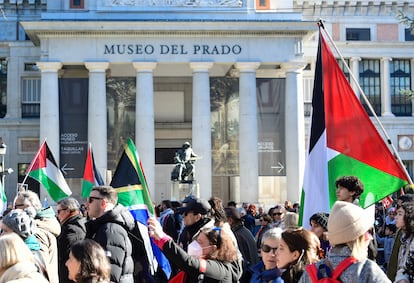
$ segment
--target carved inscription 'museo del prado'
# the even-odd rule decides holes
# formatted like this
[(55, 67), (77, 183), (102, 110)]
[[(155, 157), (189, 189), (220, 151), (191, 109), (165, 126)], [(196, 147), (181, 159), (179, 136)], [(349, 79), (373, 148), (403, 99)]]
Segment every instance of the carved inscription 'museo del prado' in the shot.
[(210, 45), (194, 44), (189, 46), (182, 44), (161, 44), (157, 45), (147, 44), (104, 44), (104, 55), (151, 55), (155, 54), (160, 55), (231, 55), (239, 55), (242, 51), (242, 47), (236, 44), (234, 45), (228, 45), (224, 44), (220, 45)]

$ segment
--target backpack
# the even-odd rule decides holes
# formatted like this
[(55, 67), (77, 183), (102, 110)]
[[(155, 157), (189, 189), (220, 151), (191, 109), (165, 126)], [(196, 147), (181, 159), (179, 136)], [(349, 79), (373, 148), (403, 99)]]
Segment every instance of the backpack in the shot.
[[(351, 256), (346, 258), (332, 271), (329, 265), (329, 260), (319, 266), (319, 270), (316, 266), (316, 264), (313, 264), (306, 266), (306, 269), (310, 278), (313, 283), (340, 283), (339, 277), (342, 273), (345, 270), (351, 265), (357, 261), (357, 259)], [(324, 270), (325, 275), (320, 271)]]

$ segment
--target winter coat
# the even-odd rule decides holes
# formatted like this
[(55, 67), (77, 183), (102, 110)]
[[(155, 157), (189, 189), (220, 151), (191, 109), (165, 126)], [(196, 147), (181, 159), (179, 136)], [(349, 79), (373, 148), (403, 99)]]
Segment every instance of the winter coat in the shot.
[[(366, 260), (359, 261), (351, 265), (341, 274), (339, 278), (341, 282), (352, 283), (369, 283), (373, 282), (380, 283), (391, 283), (391, 282), (380, 267), (376, 263), (368, 259), (364, 259)], [(351, 251), (349, 247), (345, 245), (340, 245), (332, 248), (327, 257), (331, 265), (334, 269), (347, 257), (351, 256)], [(310, 283), (312, 282), (306, 270), (305, 270), (300, 278), (299, 283)], [(320, 265), (325, 263), (325, 259), (323, 259), (315, 264), (318, 269)]]
[(404, 234), (401, 239), (401, 245), (399, 253), (399, 258), (397, 274), (396, 273), (395, 282), (404, 279), (410, 282), (414, 282), (414, 234), (407, 238)]
[(108, 211), (102, 216), (90, 221), (86, 222), (86, 238), (95, 240), (97, 242), (104, 248), (110, 260), (111, 266), (111, 281), (118, 282), (133, 283), (133, 277), (134, 265), (132, 255), (132, 245), (126, 229), (132, 230), (134, 226), (134, 220), (130, 212), (126, 208), (119, 204), (112, 209)]
[(28, 261), (26, 262), (20, 262), (8, 268), (4, 272), (0, 277), (0, 283), (34, 283), (32, 282), (41, 283), (48, 283), (48, 281), (44, 278), (42, 274), (38, 272), (33, 262)]
[(61, 231), (61, 227), (59, 222), (56, 218), (55, 213), (52, 207), (47, 208), (37, 211), (35, 218), (37, 228), (35, 234), (40, 244), (40, 251), (44, 260), (45, 261), (50, 283), (59, 283), (58, 268), (58, 256), (57, 241), (56, 237), (60, 235)]
[(241, 223), (233, 226), (232, 229), (233, 233), (237, 241), (237, 244), (243, 258), (243, 274), (240, 282), (248, 282), (251, 275), (249, 271), (249, 267), (256, 265), (259, 260), (258, 254), (257, 252), (255, 239), (249, 230)]
[(250, 281), (252, 283), (283, 283), (283, 281), (281, 278), (281, 272), (277, 267), (273, 269), (267, 270), (264, 269), (264, 263), (261, 261), (251, 268), (252, 274), (253, 272), (252, 277)]
[(207, 259), (206, 262), (206, 269), (203, 275), (200, 271), (201, 260), (195, 257), (190, 256), (170, 238), (169, 240), (162, 244), (161, 248), (164, 254), (170, 262), (174, 262), (180, 269), (186, 273), (186, 281), (182, 283), (197, 283), (201, 278), (205, 278), (200, 282), (209, 283), (229, 283), (238, 282), (241, 275), (241, 270), (240, 261), (236, 260), (232, 262), (225, 262)]
[(62, 225), (62, 231), (57, 239), (58, 249), (58, 257), (59, 283), (69, 283), (74, 281), (68, 279), (68, 270), (65, 264), (69, 256), (70, 248), (73, 243), (79, 240), (83, 240), (85, 238), (86, 232), (85, 224), (86, 220), (79, 213), (67, 219)]

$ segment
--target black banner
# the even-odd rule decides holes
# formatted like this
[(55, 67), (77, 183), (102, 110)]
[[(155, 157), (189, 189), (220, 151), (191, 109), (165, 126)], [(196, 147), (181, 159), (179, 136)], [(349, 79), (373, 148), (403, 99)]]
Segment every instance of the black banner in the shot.
[(59, 80), (59, 96), (60, 130), (60, 167), (62, 170), (65, 178), (82, 178), (86, 158), (88, 143), (88, 78), (63, 78)]

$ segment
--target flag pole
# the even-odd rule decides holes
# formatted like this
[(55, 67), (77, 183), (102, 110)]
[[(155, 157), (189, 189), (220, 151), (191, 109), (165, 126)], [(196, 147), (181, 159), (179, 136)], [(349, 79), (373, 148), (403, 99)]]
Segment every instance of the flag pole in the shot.
[(324, 33), (327, 37), (330, 42), (339, 56), (344, 66), (347, 70), (350, 75), (351, 79), (354, 81), (357, 88), (369, 109), (382, 131), (386, 138), (387, 142), (390, 146), (392, 148), (392, 152), (397, 159), (398, 162), (402, 168), (408, 180), (410, 185), (413, 186), (413, 182), (407, 170), (390, 137), (386, 131), (383, 125), (376, 114), (374, 109), (368, 99), (365, 93), (361, 87), (358, 81), (349, 67), (344, 58), (332, 38), (328, 32), (325, 28), (321, 18), (318, 22), (318, 26), (323, 29)]
[[(24, 178), (18, 190), (20, 191), (21, 187), (22, 188), (26, 181), (28, 177), (29, 176), (27, 172), (30, 172), (33, 166), (34, 166), (33, 162), (32, 161), (29, 167), (26, 171), (25, 177)], [(33, 160), (36, 160), (38, 156), (40, 153), (40, 149), (42, 148), (46, 141), (46, 138), (44, 141), (39, 148), (39, 149), (36, 154)]]

